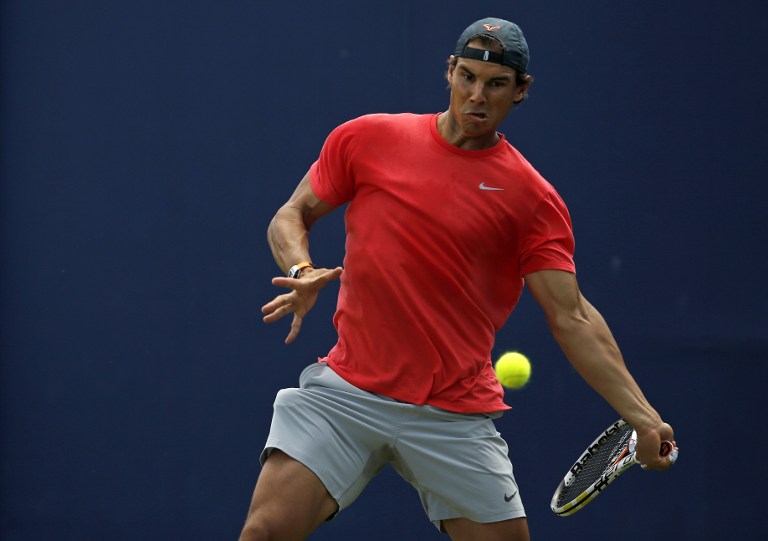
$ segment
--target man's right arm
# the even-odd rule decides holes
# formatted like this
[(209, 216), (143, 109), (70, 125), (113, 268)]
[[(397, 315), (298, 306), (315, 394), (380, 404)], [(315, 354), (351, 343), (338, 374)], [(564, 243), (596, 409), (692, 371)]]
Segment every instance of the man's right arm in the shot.
[(310, 183), (310, 173), (307, 172), (289, 199), (277, 212), (269, 224), (267, 235), (269, 243), (274, 259), (285, 275), (293, 265), (306, 261), (310, 262), (308, 233), (313, 224), (320, 218), (332, 211), (335, 207), (319, 199), (312, 189)]
[(283, 276), (272, 278), (272, 285), (287, 288), (290, 292), (279, 295), (262, 307), (263, 319), (264, 323), (272, 323), (289, 314), (293, 314), (291, 329), (285, 341), (288, 344), (294, 341), (298, 335), (304, 317), (314, 305), (319, 292), (329, 281), (339, 279), (342, 272), (341, 266), (331, 269), (309, 267), (303, 270), (298, 278), (290, 278), (285, 276), (293, 265), (312, 261), (309, 252), (309, 230), (318, 219), (332, 211), (335, 207), (320, 200), (311, 188), (309, 171), (301, 181), (290, 198), (278, 211), (270, 223), (268, 229), (268, 240), (274, 259), (283, 272)]

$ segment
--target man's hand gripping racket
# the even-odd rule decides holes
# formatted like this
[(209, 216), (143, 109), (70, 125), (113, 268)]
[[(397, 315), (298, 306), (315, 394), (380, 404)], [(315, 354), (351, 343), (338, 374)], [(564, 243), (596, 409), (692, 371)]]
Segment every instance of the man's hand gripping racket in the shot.
[[(552, 498), (551, 507), (554, 513), (560, 516), (570, 515), (580, 510), (596, 497), (601, 491), (632, 466), (639, 463), (636, 454), (637, 434), (625, 420), (620, 419), (601, 433), (572, 466), (558, 486)], [(674, 463), (679, 455), (674, 441), (662, 441), (659, 451), (659, 456), (668, 458), (670, 464)]]

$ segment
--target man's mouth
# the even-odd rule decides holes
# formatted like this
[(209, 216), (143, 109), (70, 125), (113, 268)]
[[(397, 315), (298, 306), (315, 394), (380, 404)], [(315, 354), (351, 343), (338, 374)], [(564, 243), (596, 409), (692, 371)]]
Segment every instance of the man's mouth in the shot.
[(472, 119), (476, 121), (484, 121), (488, 119), (488, 115), (486, 113), (482, 112), (469, 112), (465, 115)]

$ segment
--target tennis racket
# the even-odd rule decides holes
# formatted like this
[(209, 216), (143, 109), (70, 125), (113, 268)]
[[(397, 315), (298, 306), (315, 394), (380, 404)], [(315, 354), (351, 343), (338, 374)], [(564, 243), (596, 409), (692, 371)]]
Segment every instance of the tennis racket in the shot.
[[(566, 474), (555, 491), (551, 501), (551, 510), (559, 516), (568, 516), (582, 509), (606, 487), (633, 465), (638, 464), (635, 448), (637, 440), (637, 434), (624, 419), (619, 419), (598, 436), (595, 440), (583, 453)], [(660, 456), (668, 456), (673, 463), (677, 459), (678, 450), (671, 441), (663, 441), (660, 450)]]

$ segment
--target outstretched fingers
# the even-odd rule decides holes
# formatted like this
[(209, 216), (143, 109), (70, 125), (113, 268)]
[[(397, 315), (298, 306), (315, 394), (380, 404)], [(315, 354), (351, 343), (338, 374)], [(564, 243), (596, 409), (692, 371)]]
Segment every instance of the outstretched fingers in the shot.
[(333, 269), (312, 269), (306, 272), (299, 278), (276, 277), (271, 280), (273, 285), (290, 289), (290, 292), (279, 295), (262, 307), (263, 321), (268, 324), (276, 322), (289, 314), (293, 314), (293, 319), (289, 333), (285, 341), (286, 345), (292, 343), (299, 334), (304, 316), (311, 310), (315, 303), (319, 292), (327, 283), (340, 277), (343, 271), (340, 266)]
[(263, 306), (261, 310), (264, 315), (263, 320), (266, 323), (272, 323), (293, 312), (294, 312), (293, 304), (291, 300), (291, 293), (287, 294), (282, 294)]
[(291, 324), (290, 331), (288, 335), (285, 340), (285, 344), (290, 344), (297, 338), (301, 328), (303, 317), (298, 315), (299, 314), (294, 314), (293, 320)]

